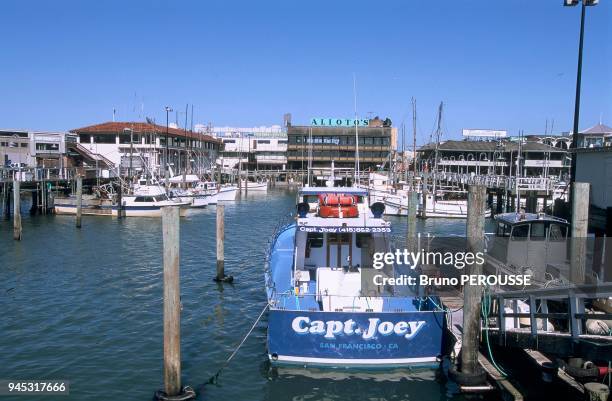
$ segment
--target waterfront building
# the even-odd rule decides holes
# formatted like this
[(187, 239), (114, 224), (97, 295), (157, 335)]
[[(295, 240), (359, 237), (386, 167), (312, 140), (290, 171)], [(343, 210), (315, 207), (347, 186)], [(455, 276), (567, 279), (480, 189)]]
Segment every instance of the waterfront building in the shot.
[(0, 130), (0, 159), (1, 157), (3, 167), (24, 167), (33, 165), (31, 156), (30, 155), (30, 146), (29, 131), (25, 130)]
[(391, 122), (388, 118), (384, 121), (378, 118), (372, 119), (360, 119), (312, 118), (309, 125), (293, 125), (288, 121), (287, 126), (287, 135), (288, 139), (287, 160), (290, 169), (304, 169), (308, 168), (310, 158), (312, 167), (330, 167), (333, 160), (336, 168), (354, 168), (356, 158), (356, 123), (359, 140), (358, 144), (360, 168), (362, 170), (376, 170), (383, 167), (388, 168), (391, 152), (397, 145), (397, 129), (391, 126)]
[(201, 172), (210, 169), (216, 158), (220, 148), (221, 141), (209, 135), (145, 122), (106, 122), (104, 123), (74, 129), (70, 131), (78, 135), (78, 142), (92, 153), (98, 153), (109, 159), (120, 171), (121, 175), (133, 174), (146, 170), (163, 176), (165, 159), (169, 165), (175, 174), (181, 171), (188, 170), (195, 172)]
[(242, 127), (207, 127), (206, 132), (223, 142), (223, 147), (217, 159), (217, 165), (222, 165), (224, 169), (263, 170), (285, 170), (287, 165), (287, 133), (278, 125), (246, 128)]
[[(569, 160), (567, 150), (557, 147), (533, 141), (520, 142), (505, 140), (451, 140), (440, 142), (438, 146), (438, 171), (452, 172), (468, 174), (473, 173), (479, 175), (489, 174), (506, 175), (510, 176), (515, 175), (520, 162), (520, 175), (526, 177), (549, 177), (564, 178), (569, 172)], [(421, 171), (428, 171), (433, 168), (435, 157), (436, 143), (429, 143), (418, 149), (419, 164)]]
[(600, 122), (600, 123), (590, 128), (579, 133), (578, 140), (578, 148), (587, 148), (604, 147), (608, 147), (612, 146), (612, 128)]

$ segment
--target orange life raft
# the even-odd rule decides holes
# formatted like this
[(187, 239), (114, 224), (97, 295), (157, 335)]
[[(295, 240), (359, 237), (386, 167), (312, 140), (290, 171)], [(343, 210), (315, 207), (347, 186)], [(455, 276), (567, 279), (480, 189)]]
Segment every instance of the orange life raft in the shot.
[(319, 194), (319, 216), (326, 218), (348, 218), (359, 217), (358, 208), (356, 204), (358, 200), (356, 196), (341, 194)]

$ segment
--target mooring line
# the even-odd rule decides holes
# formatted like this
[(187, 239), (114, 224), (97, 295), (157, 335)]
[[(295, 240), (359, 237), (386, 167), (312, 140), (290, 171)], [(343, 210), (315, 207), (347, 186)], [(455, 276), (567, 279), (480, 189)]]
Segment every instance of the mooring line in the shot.
[(246, 335), (223, 364), (219, 370), (212, 376), (208, 380), (205, 384), (216, 384), (218, 380), (218, 377), (222, 371), (230, 362), (237, 353), (241, 347), (245, 342), (252, 332), (269, 306), (267, 302), (266, 305), (261, 312), (255, 321)]

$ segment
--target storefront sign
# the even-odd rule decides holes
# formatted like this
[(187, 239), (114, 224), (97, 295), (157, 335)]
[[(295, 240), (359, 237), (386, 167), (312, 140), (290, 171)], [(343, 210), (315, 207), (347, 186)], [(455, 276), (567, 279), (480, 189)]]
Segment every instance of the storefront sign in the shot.
[(342, 127), (369, 126), (369, 119), (358, 119), (336, 118), (311, 118), (310, 126), (323, 126)]

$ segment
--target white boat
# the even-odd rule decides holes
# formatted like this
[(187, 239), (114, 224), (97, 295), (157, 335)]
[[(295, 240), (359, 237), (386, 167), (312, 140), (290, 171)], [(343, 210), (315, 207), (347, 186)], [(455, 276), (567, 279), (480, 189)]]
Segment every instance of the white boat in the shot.
[(200, 194), (203, 194), (209, 196), (208, 200), (209, 204), (215, 204), (219, 202), (234, 201), (236, 198), (238, 190), (237, 186), (231, 185), (219, 185), (214, 181), (208, 181), (206, 182), (200, 182), (196, 187)]
[(244, 192), (245, 188), (245, 184), (248, 191), (259, 191), (263, 192), (267, 191), (268, 187), (268, 182), (266, 181), (258, 182), (254, 182), (246, 181), (242, 180), (242, 189)]
[[(170, 200), (165, 193), (154, 195), (139, 193), (134, 195), (122, 197), (122, 207), (124, 216), (129, 217), (161, 217), (161, 208), (165, 206), (180, 206), (180, 215), (185, 216), (187, 209), (190, 205), (191, 202)], [(112, 211), (112, 215), (117, 216), (118, 214), (118, 210), (117, 205), (114, 205)]]
[(201, 182), (197, 175), (189, 174), (184, 176), (180, 175), (169, 178), (170, 188), (170, 198), (183, 202), (188, 202), (192, 208), (202, 208), (212, 203), (211, 200), (211, 196), (201, 190), (199, 186)]
[[(459, 199), (435, 199), (432, 194), (427, 194), (425, 214), (423, 214), (422, 201), (422, 194), (420, 194), (418, 204), (416, 208), (418, 216), (429, 218), (467, 218), (467, 200)], [(407, 196), (401, 195), (387, 195), (383, 200), (385, 207), (385, 214), (392, 215), (406, 216), (408, 208), (408, 200)], [(490, 207), (484, 211), (485, 217), (489, 217), (491, 213)]]

